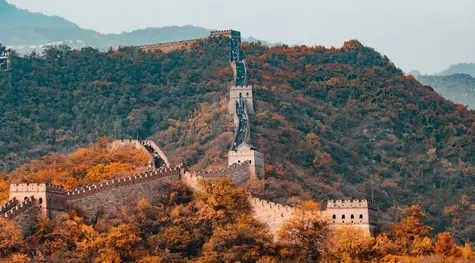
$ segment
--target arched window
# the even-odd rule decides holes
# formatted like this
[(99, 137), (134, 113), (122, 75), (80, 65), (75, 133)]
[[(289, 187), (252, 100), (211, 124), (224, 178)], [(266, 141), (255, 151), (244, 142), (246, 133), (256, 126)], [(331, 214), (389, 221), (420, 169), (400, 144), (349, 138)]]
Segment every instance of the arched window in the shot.
[(25, 197), (24, 200), (26, 201), (28, 198), (29, 197)]
[(39, 204), (42, 204), (43, 200), (42, 198), (39, 198)]
[(248, 91), (246, 94), (246, 97), (250, 96), (249, 95)]
[(359, 219), (363, 219), (363, 215), (361, 214), (360, 213)]
[(352, 219), (354, 219), (354, 215), (352, 213), (351, 218)]
[(334, 214), (332, 217), (332, 219), (336, 219), (336, 215)]
[(342, 215), (342, 219), (345, 219), (345, 215)]

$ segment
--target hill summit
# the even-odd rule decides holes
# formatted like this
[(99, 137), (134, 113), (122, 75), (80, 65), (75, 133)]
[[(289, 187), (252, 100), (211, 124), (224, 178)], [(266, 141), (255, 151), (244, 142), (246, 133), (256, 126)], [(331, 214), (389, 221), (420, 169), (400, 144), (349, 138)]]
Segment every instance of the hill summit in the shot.
[(26, 10), (20, 9), (9, 3), (4, 0), (0, 0), (0, 28), (15, 30), (15, 28), (22, 27), (50, 28), (63, 29), (68, 29), (79, 28), (77, 25), (67, 20), (57, 16), (47, 16), (43, 14), (39, 13), (33, 13)]

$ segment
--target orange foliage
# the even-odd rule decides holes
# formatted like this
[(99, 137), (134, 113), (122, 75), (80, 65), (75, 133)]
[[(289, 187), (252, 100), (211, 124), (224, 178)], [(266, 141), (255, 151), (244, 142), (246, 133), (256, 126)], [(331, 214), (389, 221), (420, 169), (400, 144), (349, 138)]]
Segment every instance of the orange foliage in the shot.
[(20, 167), (11, 173), (9, 182), (0, 181), (0, 200), (4, 200), (8, 193), (8, 183), (33, 182), (44, 182), (62, 185), (67, 189), (71, 189), (84, 185), (135, 173), (146, 165), (150, 159), (150, 155), (146, 151), (137, 149), (110, 149), (108, 146), (110, 140), (106, 138), (100, 138), (91, 148), (80, 148), (68, 156), (53, 155), (44, 157), (42, 160), (36, 160)]

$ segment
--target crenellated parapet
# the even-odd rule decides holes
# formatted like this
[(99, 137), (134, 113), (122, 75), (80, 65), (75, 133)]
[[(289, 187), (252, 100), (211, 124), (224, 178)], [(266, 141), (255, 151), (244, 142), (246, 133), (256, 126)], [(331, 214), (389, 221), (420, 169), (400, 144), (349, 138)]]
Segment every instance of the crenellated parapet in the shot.
[(24, 201), (10, 209), (5, 213), (2, 216), (9, 219), (14, 219), (14, 218), (35, 205), (35, 199), (32, 195), (32, 197), (26, 198)]
[(18, 201), (16, 198), (13, 198), (8, 201), (4, 205), (0, 207), (0, 215), (4, 214), (6, 212), (15, 206), (18, 205), (19, 202)]
[(167, 157), (164, 152), (160, 149), (154, 141), (148, 140), (141, 141), (141, 143), (144, 147), (150, 147), (153, 151), (155, 153), (165, 162), (166, 167), (171, 167), (170, 163)]
[(239, 36), (240, 37), (241, 35), (239, 31), (231, 30), (214, 30), (216, 31), (211, 31), (209, 37), (217, 37), (222, 36), (230, 38)]
[(74, 189), (70, 191), (66, 192), (67, 199), (71, 200), (83, 198), (97, 193), (111, 189), (118, 188), (124, 186), (137, 184), (155, 180), (171, 176), (175, 176), (179, 177), (182, 169), (182, 165), (171, 168), (162, 168), (155, 170), (149, 171), (135, 175), (128, 176), (101, 182), (78, 188)]
[(296, 208), (279, 204), (269, 201), (253, 197), (249, 197), (249, 201), (253, 209), (253, 214), (256, 219), (263, 223), (267, 224), (269, 227), (271, 232), (275, 234), (283, 225), (287, 221), (291, 219), (296, 211)]
[[(164, 164), (167, 167), (171, 167), (169, 160), (165, 154), (158, 146), (155, 142), (151, 140), (147, 140), (141, 141), (133, 139), (123, 139), (121, 140), (115, 140), (110, 144), (110, 148), (115, 149), (125, 148), (142, 149), (148, 152), (152, 155), (150, 159), (149, 166), (151, 168), (160, 168), (160, 166)], [(158, 165), (154, 163), (160, 161)]]
[(246, 162), (234, 164), (228, 167), (223, 169), (210, 171), (198, 172), (197, 175), (203, 177), (207, 178), (214, 177), (219, 177), (223, 176), (228, 177), (232, 177), (232, 176), (235, 172), (245, 170), (249, 168), (250, 163), (251, 162), (247, 161)]
[(166, 53), (181, 49), (184, 49), (192, 47), (198, 41), (203, 39), (194, 39), (192, 40), (188, 40), (164, 43), (154, 44), (140, 46), (138, 47), (146, 52), (154, 52), (159, 50)]
[(375, 210), (378, 210), (378, 206), (377, 202), (365, 199), (360, 199), (362, 200), (355, 199), (357, 200), (329, 200), (327, 203), (327, 208), (367, 208)]
[(10, 193), (21, 192), (45, 192), (60, 193), (64, 193), (64, 187), (62, 186), (52, 184), (44, 183), (39, 183), (41, 184), (35, 183), (23, 183), (21, 184), (11, 184), (10, 187)]
[(325, 215), (331, 227), (357, 227), (363, 230), (364, 233), (368, 235), (374, 235), (379, 219), (377, 203), (366, 199), (360, 200), (328, 200), (326, 208)]

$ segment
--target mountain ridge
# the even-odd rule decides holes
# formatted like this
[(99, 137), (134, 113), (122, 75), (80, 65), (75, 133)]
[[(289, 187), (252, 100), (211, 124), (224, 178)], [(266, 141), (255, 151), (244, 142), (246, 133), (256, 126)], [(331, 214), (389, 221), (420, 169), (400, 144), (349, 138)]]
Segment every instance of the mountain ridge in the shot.
[[(3, 0), (0, 0), (0, 4), (6, 15), (0, 16), (0, 35), (3, 36), (2, 40), (2, 44), (14, 49), (22, 54), (28, 54), (34, 50), (38, 53), (41, 53), (44, 47), (58, 43), (76, 43), (81, 42), (85, 46), (89, 46), (102, 50), (106, 50), (111, 47), (116, 48), (120, 46), (135, 46), (162, 43), (207, 37), (212, 30), (197, 26), (188, 25), (180, 26), (148, 27), (118, 34), (103, 34), (93, 30), (80, 28), (79, 26), (63, 18), (55, 16), (49, 16), (39, 13), (33, 13), (26, 10), (19, 9)], [(257, 39), (251, 37), (246, 40), (252, 42), (257, 42)], [(263, 43), (270, 46), (272, 43), (261, 41)]]
[(457, 73), (449, 75), (424, 75), (416, 76), (417, 80), (426, 85), (430, 86), (437, 92), (446, 98), (451, 100), (456, 103), (466, 105), (471, 109), (475, 109), (475, 78), (468, 74), (460, 73)]
[[(323, 200), (367, 197), (372, 190), (386, 212), (392, 206), (419, 204), (425, 208), (437, 232), (449, 229), (460, 240), (473, 240), (471, 229), (463, 226), (473, 225), (474, 216), (469, 204), (474, 202), (469, 186), (474, 185), (471, 175), (475, 170), (475, 153), (472, 146), (475, 142), (475, 113), (442, 98), (430, 88), (405, 75), (386, 58), (374, 50), (351, 40), (341, 49), (318, 47), (268, 47), (252, 43), (242, 43), (243, 56), (247, 61), (249, 82), (255, 90), (254, 98), (257, 115), (251, 116), (252, 142), (265, 156), (267, 180), (264, 195), (277, 202), (292, 204), (296, 198)], [(221, 168), (227, 165), (227, 152), (233, 140), (232, 126), (226, 103), (227, 89), (232, 80), (232, 72), (228, 65), (229, 41), (222, 38), (199, 40), (192, 48), (165, 53), (146, 53), (132, 47), (123, 47), (116, 51), (100, 52), (94, 49), (73, 50), (54, 48), (48, 51), (42, 60), (13, 58), (10, 78), (0, 78), (0, 122), (8, 124), (0, 128), (0, 147), (2, 167), (14, 167), (45, 154), (68, 151), (102, 136), (152, 138), (167, 154), (173, 163), (184, 163), (198, 170), (205, 168)]]
[(441, 76), (456, 74), (466, 74), (470, 75), (475, 78), (475, 63), (460, 63), (452, 65), (450, 67), (443, 71), (439, 73), (438, 73), (434, 75)]
[(71, 29), (79, 28), (79, 26), (65, 19), (58, 16), (48, 16), (41, 13), (31, 12), (27, 10), (18, 8), (14, 5), (9, 3), (4, 0), (0, 0), (0, 29), (30, 26), (41, 28)]

